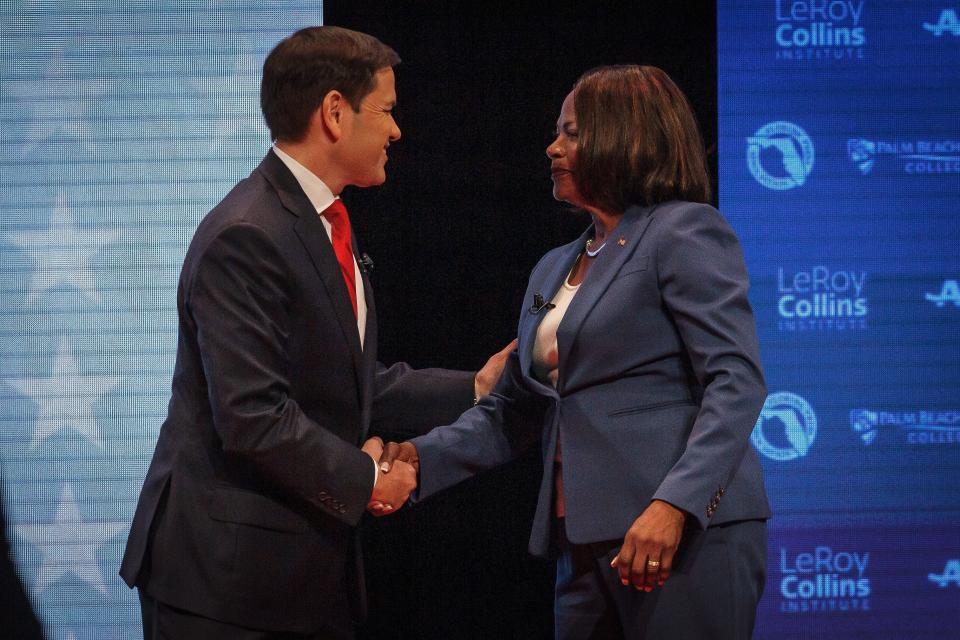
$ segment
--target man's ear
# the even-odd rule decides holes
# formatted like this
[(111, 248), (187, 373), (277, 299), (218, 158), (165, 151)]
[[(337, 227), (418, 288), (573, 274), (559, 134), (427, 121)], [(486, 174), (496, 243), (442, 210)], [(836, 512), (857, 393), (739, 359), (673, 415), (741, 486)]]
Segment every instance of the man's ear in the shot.
[(322, 124), (323, 127), (334, 142), (338, 141), (343, 134), (344, 111), (351, 107), (344, 96), (338, 90), (332, 90), (324, 96), (320, 106), (314, 114), (313, 118), (319, 118), (318, 124)]

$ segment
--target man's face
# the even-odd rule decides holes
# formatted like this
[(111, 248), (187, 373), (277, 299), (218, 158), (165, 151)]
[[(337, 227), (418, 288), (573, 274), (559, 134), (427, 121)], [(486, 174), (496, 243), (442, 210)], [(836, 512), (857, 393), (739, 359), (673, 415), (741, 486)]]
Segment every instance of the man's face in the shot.
[(380, 185), (386, 180), (385, 168), (388, 146), (402, 135), (391, 113), (396, 104), (395, 77), (392, 68), (387, 67), (377, 72), (375, 88), (362, 99), (359, 111), (355, 113), (349, 106), (343, 111), (342, 166), (344, 173), (345, 183), (361, 187)]

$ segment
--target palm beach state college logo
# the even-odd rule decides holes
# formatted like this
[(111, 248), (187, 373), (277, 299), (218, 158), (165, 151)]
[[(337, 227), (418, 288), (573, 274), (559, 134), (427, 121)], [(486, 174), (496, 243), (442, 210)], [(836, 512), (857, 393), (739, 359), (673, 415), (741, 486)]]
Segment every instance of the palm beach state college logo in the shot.
[(747, 157), (749, 170), (755, 179), (763, 186), (773, 190), (783, 191), (802, 186), (811, 172), (814, 162), (814, 146), (809, 136), (801, 127), (793, 123), (782, 121), (775, 121), (760, 127), (752, 136), (747, 138)]
[(918, 445), (960, 445), (960, 410), (924, 410), (888, 411), (859, 408), (850, 411), (849, 417), (851, 430), (858, 436), (864, 445), (873, 445), (882, 432), (897, 444)]
[(869, 175), (875, 171), (900, 172), (910, 175), (927, 175), (956, 174), (960, 173), (960, 140), (935, 139), (909, 140), (887, 140), (856, 138), (848, 138), (847, 143), (847, 154), (850, 160), (859, 170), (862, 175)]
[(817, 419), (812, 407), (804, 398), (790, 392), (777, 392), (769, 395), (764, 404), (751, 436), (751, 441), (760, 453), (770, 459), (778, 461), (787, 461), (804, 457), (808, 452), (816, 436), (817, 430)]

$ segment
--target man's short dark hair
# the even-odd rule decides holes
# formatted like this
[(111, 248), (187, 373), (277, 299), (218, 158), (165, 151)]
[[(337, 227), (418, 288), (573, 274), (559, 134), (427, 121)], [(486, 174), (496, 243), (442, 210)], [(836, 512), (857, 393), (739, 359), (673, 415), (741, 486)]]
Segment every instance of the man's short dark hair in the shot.
[(394, 50), (370, 35), (338, 27), (320, 26), (301, 29), (278, 43), (265, 60), (260, 95), (261, 109), (273, 140), (301, 141), (305, 134), (311, 117), (331, 90), (340, 91), (355, 111), (359, 110), (361, 100), (375, 88), (377, 71), (397, 65), (401, 60)]
[(664, 71), (652, 66), (624, 65), (599, 67), (583, 73), (573, 88), (574, 111), (578, 130), (577, 166), (574, 175), (580, 195), (589, 203), (615, 211), (623, 211), (631, 204), (647, 206), (674, 199), (706, 203), (711, 196), (703, 145), (695, 117), (685, 96)]

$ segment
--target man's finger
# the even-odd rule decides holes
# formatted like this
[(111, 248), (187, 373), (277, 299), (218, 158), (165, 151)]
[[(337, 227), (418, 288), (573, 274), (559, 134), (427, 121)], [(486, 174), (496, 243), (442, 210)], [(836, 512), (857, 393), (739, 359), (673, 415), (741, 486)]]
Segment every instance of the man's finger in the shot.
[(368, 506), (368, 512), (377, 517), (390, 514), (394, 510), (392, 505), (388, 504), (384, 504), (378, 503), (377, 506)]
[(382, 453), (383, 447), (383, 442), (381, 438), (375, 436), (368, 439), (360, 449), (375, 459), (379, 457)]

